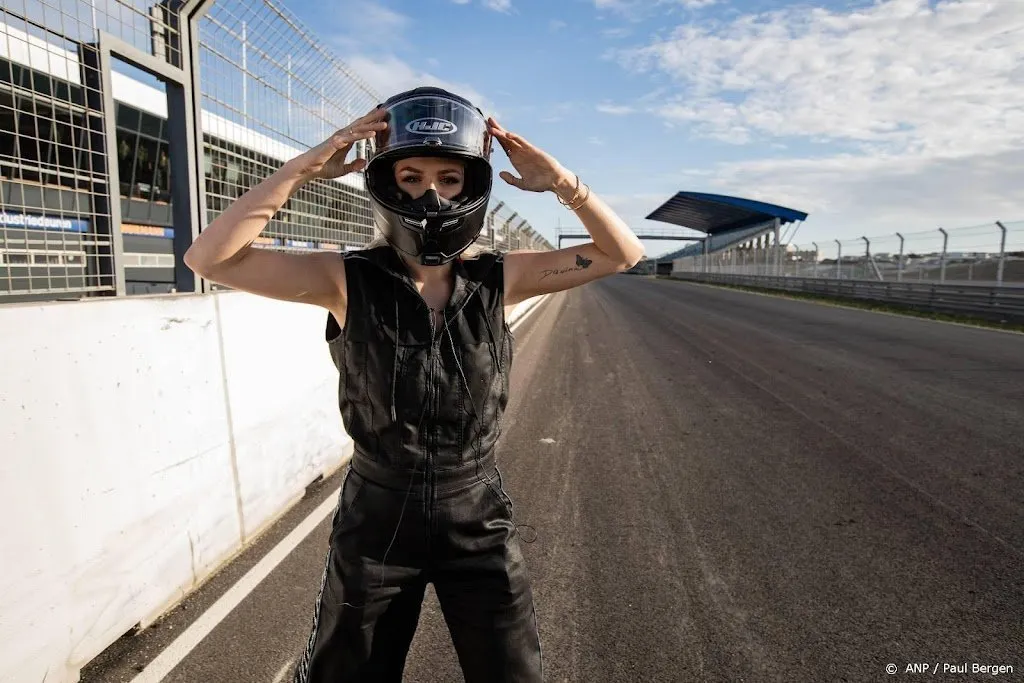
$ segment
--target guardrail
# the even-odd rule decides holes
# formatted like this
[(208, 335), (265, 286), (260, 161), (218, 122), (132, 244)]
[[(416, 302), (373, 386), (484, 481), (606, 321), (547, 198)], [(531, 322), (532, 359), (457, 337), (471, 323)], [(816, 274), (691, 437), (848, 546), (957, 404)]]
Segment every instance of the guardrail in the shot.
[(817, 278), (734, 275), (706, 273), (675, 272), (670, 276), (674, 279), (816, 294), (834, 298), (878, 302), (911, 309), (982, 318), (1002, 322), (1024, 322), (1024, 287), (974, 285), (966, 283), (946, 284), (911, 282), (884, 282), (868, 280), (840, 280)]

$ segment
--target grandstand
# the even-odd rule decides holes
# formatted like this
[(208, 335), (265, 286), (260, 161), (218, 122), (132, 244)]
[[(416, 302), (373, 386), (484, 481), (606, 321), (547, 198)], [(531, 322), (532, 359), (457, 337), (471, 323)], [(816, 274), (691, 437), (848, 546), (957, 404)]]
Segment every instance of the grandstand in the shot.
[(704, 233), (704, 237), (695, 243), (656, 258), (658, 274), (668, 274), (674, 270), (689, 269), (702, 270), (706, 268), (708, 255), (723, 254), (740, 256), (764, 274), (781, 268), (786, 241), (780, 233), (783, 225), (800, 223), (808, 217), (806, 213), (779, 206), (742, 198), (712, 194), (681, 191), (649, 214), (645, 219), (664, 222)]

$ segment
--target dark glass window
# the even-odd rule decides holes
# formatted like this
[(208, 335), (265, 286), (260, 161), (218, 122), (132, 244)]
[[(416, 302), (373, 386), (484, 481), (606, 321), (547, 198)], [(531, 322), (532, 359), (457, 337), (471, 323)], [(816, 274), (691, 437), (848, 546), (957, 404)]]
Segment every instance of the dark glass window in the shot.
[(144, 112), (140, 112), (141, 120), (139, 131), (142, 135), (149, 136), (156, 139), (160, 139), (162, 135), (163, 120), (154, 115)]
[(138, 143), (138, 149), (135, 161), (135, 168), (132, 191), (132, 196), (146, 199), (150, 199), (153, 191), (154, 174), (157, 161), (158, 145), (157, 140), (140, 135)]
[(83, 118), (79, 115), (74, 115), (69, 112), (61, 112), (57, 114), (54, 129), (56, 148), (56, 163), (64, 169), (77, 169), (76, 160), (76, 147), (80, 142), (80, 133)]
[[(0, 156), (11, 158), (16, 158), (15, 117), (14, 112), (6, 106), (0, 109)], [(2, 168), (4, 174), (8, 173), (8, 169)]]
[(117, 128), (117, 134), (118, 166), (121, 196), (130, 196), (132, 184), (132, 162), (136, 156), (136, 149), (138, 137), (136, 133)]
[(170, 203), (170, 175), (168, 145), (164, 141), (158, 144), (157, 159), (154, 172), (154, 199), (159, 202)]
[(138, 109), (116, 103), (116, 125), (121, 128), (124, 128), (133, 132), (138, 130), (140, 117), (140, 113)]

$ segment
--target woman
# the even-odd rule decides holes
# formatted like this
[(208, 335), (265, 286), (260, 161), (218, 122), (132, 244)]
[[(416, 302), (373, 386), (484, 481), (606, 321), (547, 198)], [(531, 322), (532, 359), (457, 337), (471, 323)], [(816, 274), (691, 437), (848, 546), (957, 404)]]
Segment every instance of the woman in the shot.
[[(395, 96), (249, 190), (204, 230), (184, 257), (188, 266), (209, 280), (263, 296), (318, 305), (329, 311), (326, 336), (339, 376), (339, 402), (344, 424), (355, 445), (333, 521), (328, 554), (308, 645), (295, 671), (296, 682), (400, 681), (427, 583), (433, 583), (465, 676), (470, 683), (542, 681), (542, 653), (531, 591), (512, 516), (512, 503), (504, 491), (493, 455), (508, 394), (513, 339), (504, 317), (509, 308), (528, 298), (575, 287), (634, 266), (643, 255), (640, 241), (601, 200), (553, 158), (503, 127), (462, 98), (437, 88), (420, 88)], [(250, 248), (255, 238), (301, 184), (313, 178), (332, 178), (363, 169), (380, 239), (355, 252), (296, 254)], [(584, 223), (594, 241), (583, 246), (547, 252), (477, 253), (476, 258), (465, 258), (482, 229), (492, 185), (490, 153), (492, 139), (497, 139), (521, 177), (502, 172), (504, 181), (527, 192), (551, 191)], [(344, 161), (354, 142), (371, 140), (370, 160)]]

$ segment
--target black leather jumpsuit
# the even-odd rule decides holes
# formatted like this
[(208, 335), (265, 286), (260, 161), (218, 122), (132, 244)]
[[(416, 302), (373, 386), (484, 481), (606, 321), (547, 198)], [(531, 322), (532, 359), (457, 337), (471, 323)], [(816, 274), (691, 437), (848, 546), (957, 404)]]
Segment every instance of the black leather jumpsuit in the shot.
[(542, 681), (542, 653), (531, 589), (512, 514), (512, 502), (503, 490), (494, 455), (507, 399), (514, 340), (503, 314), (503, 254), (486, 253), (476, 259), (452, 262), (456, 283), (439, 330), (400, 256), (389, 246), (344, 254), (348, 293), (347, 319), (343, 330), (330, 314), (325, 335), (339, 375), (339, 400), (344, 426), (354, 441), (354, 456), (346, 471), (332, 525), (328, 554), (308, 644), (294, 672), (298, 683), (400, 682), (427, 583), (433, 584), (467, 683), (532, 683)]

